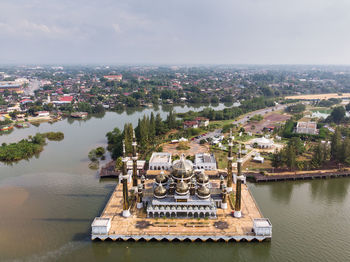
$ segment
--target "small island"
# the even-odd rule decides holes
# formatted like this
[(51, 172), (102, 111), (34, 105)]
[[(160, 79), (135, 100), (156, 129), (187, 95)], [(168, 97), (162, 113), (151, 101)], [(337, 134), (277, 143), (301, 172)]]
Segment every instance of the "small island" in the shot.
[(9, 144), (3, 143), (0, 147), (0, 161), (6, 163), (10, 163), (17, 162), (24, 159), (28, 160), (29, 159), (43, 151), (44, 147), (46, 144), (46, 139), (53, 141), (60, 141), (64, 139), (64, 134), (61, 132), (49, 132), (47, 133), (38, 133), (34, 136), (29, 136), (27, 139), (23, 139), (17, 143), (13, 143)]

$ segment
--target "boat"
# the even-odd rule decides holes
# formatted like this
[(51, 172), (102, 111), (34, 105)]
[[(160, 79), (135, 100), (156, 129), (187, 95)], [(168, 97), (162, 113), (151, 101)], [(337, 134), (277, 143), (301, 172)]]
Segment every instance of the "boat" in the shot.
[(15, 125), (17, 128), (28, 128), (29, 126), (29, 124), (27, 123), (19, 123)]
[(79, 118), (83, 119), (87, 117), (88, 115), (88, 113), (86, 112), (73, 112), (72, 114), (71, 112), (71, 117), (75, 118)]

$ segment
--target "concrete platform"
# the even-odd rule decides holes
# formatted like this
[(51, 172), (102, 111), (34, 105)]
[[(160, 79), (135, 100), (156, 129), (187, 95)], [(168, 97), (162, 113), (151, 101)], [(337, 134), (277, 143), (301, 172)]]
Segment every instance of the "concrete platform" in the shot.
[[(122, 216), (122, 184), (116, 185), (116, 187), (100, 217), (110, 219), (110, 227), (108, 234), (92, 233), (91, 240), (122, 240), (126, 241), (131, 239), (136, 241), (141, 240), (150, 241), (148, 240), (187, 241), (259, 241), (270, 240), (273, 235), (256, 235), (253, 231), (254, 219), (261, 219), (262, 215), (246, 184), (242, 186), (242, 218), (237, 218), (233, 217), (233, 207), (229, 204), (227, 210), (218, 209), (216, 219), (180, 218), (147, 218), (145, 210), (138, 209), (134, 206), (131, 207), (131, 216), (127, 218)], [(153, 181), (146, 181), (146, 188), (150, 187)], [(219, 180), (210, 180), (214, 183), (219, 183)]]

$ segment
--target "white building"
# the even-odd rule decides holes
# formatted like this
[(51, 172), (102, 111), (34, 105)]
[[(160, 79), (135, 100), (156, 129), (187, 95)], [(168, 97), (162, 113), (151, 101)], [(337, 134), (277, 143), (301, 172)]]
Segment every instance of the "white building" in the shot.
[(34, 113), (36, 114), (34, 115), (37, 115), (39, 117), (47, 117), (51, 114), (47, 111), (39, 111)]
[(257, 138), (252, 140), (252, 147), (255, 144), (258, 148), (265, 149), (272, 148), (274, 146), (274, 142), (270, 139), (264, 138), (266, 137), (260, 137), (262, 138)]
[(264, 158), (259, 154), (261, 153), (256, 153), (253, 159), (253, 160), (257, 162), (262, 163), (264, 162)]
[(200, 153), (195, 155), (194, 167), (197, 169), (210, 170), (217, 170), (217, 166), (215, 156), (212, 154), (204, 153)]
[(297, 125), (296, 129), (296, 133), (303, 134), (308, 134), (317, 135), (318, 133), (317, 127), (317, 123), (315, 122), (298, 122)]
[(171, 155), (172, 157), (171, 153), (155, 152), (153, 152), (149, 162), (149, 170), (170, 170), (172, 166)]
[(272, 226), (269, 220), (270, 219), (265, 218), (262, 218), (258, 219), (254, 219), (253, 222), (253, 229), (256, 235), (259, 236), (271, 236), (272, 234)]
[(111, 226), (111, 220), (112, 219), (108, 218), (95, 217), (95, 218), (91, 225), (92, 229), (92, 234), (108, 234), (109, 231)]

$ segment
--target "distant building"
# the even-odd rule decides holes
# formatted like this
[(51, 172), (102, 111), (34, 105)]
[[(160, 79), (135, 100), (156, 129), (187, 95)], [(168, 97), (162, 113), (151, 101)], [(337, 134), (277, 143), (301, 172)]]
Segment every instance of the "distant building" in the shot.
[(204, 127), (202, 126), (207, 127), (209, 124), (209, 119), (207, 118), (202, 117), (198, 117), (194, 120), (197, 121), (199, 127)]
[(296, 133), (301, 134), (308, 134), (317, 135), (318, 133), (317, 127), (317, 123), (315, 122), (298, 122), (297, 125), (296, 129)]
[(195, 118), (195, 120), (189, 121), (184, 121), (184, 129), (189, 128), (190, 128), (207, 127), (209, 124), (209, 119), (202, 117), (199, 117)]
[(63, 97), (59, 97), (58, 100), (52, 102), (52, 103), (57, 104), (70, 104), (72, 102), (73, 98), (73, 96), (61, 96)]
[(172, 157), (171, 153), (155, 152), (153, 152), (149, 162), (149, 170), (170, 170), (172, 166)]
[(35, 112), (34, 114), (39, 117), (47, 117), (51, 114), (47, 111), (37, 111), (39, 112)]
[(253, 161), (260, 162), (258, 163), (263, 163), (264, 162), (264, 158), (259, 154), (261, 153), (256, 153), (253, 159)]
[(255, 144), (258, 148), (265, 149), (272, 148), (274, 146), (274, 142), (272, 140), (265, 137), (260, 137), (262, 138), (257, 138), (252, 140), (252, 145), (254, 146)]
[(184, 121), (184, 129), (191, 128), (198, 128), (198, 122), (196, 121)]
[(200, 153), (195, 155), (194, 167), (197, 169), (210, 170), (217, 170), (216, 160), (214, 155), (212, 154), (204, 153)]
[(109, 81), (121, 81), (123, 77), (121, 73), (120, 75), (107, 75), (103, 77)]
[(9, 81), (11, 82), (0, 82), (0, 92), (5, 92), (3, 91), (8, 90), (10, 92), (22, 93), (23, 92), (22, 87), (22, 85), (13, 81)]

